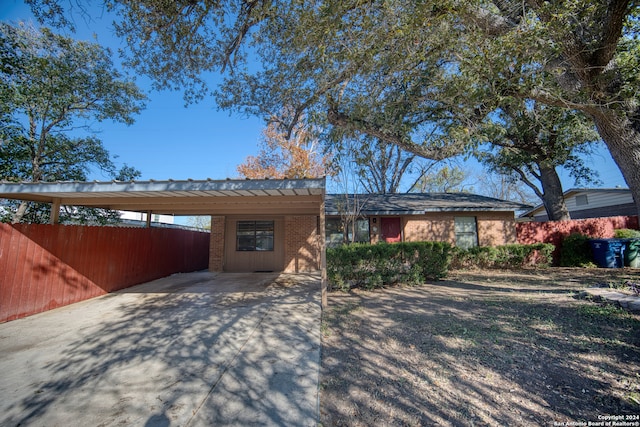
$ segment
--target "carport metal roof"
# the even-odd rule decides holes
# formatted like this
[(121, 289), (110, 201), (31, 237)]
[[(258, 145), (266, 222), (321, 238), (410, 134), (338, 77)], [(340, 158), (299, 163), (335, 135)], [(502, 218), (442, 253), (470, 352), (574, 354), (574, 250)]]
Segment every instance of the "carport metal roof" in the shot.
[(325, 178), (319, 179), (237, 180), (138, 181), (126, 182), (117, 181), (105, 182), (56, 182), (18, 183), (0, 182), (0, 198), (4, 198), (51, 203), (53, 207), (62, 205), (95, 207), (108, 209), (147, 212), (158, 214), (193, 215), (266, 214), (308, 214), (319, 215), (325, 192)]

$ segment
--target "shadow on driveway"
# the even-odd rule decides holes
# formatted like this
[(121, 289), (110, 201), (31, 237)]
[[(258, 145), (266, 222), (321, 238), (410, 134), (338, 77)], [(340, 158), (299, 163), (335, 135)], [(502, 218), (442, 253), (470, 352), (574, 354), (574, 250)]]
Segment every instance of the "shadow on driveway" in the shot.
[(199, 272), (175, 275), (87, 301), (0, 325), (0, 394), (0, 425), (142, 425), (146, 426), (265, 425), (316, 425), (318, 421), (318, 387), (320, 344), (320, 275), (266, 274), (221, 274)]

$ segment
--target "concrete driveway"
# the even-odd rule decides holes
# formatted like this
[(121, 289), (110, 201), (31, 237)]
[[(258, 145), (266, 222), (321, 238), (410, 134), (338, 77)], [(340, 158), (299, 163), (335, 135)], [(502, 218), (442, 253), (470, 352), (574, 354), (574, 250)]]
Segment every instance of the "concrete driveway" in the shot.
[(317, 425), (320, 345), (320, 276), (269, 273), (225, 274), (200, 272), (176, 275), (76, 304), (0, 325), (0, 426), (64, 426), (79, 425), (176, 426), (249, 425), (306, 426)]

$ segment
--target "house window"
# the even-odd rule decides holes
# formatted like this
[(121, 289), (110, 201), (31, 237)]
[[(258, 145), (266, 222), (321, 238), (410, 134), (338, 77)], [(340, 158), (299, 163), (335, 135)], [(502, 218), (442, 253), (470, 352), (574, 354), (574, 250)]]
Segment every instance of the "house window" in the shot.
[(467, 249), (478, 246), (477, 226), (476, 217), (455, 217), (455, 230), (456, 246), (463, 249)]
[(365, 243), (370, 243), (369, 220), (367, 219), (358, 219), (355, 223), (355, 237), (350, 229), (350, 238), (352, 238), (354, 242)]
[(237, 251), (274, 251), (274, 221), (238, 221), (236, 227)]
[(588, 205), (588, 198), (586, 194), (582, 194), (584, 195), (577, 195), (575, 201), (576, 199), (576, 205), (579, 206), (583, 206)]
[[(325, 220), (326, 238), (326, 243), (328, 247), (335, 247), (349, 242), (370, 243), (369, 219), (357, 219), (354, 224), (349, 224), (345, 227), (345, 222), (339, 218), (330, 218)], [(347, 230), (346, 237), (345, 234), (345, 228)]]

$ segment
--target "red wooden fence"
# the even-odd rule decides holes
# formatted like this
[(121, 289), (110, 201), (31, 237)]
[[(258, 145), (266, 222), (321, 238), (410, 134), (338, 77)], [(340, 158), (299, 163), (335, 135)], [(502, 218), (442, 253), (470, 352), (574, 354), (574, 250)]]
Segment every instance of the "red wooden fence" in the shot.
[(541, 242), (554, 244), (556, 248), (554, 255), (554, 261), (558, 260), (559, 252), (562, 241), (565, 237), (573, 233), (580, 233), (595, 238), (610, 238), (614, 237), (614, 230), (627, 228), (632, 229), (639, 229), (638, 216), (617, 216), (619, 217), (596, 218), (565, 221), (535, 222), (517, 223), (516, 227), (518, 239), (518, 243), (529, 244)]
[(0, 223), (0, 323), (59, 307), (176, 273), (206, 269), (208, 265), (209, 233), (163, 228), (136, 228), (98, 227), (26, 224), (11, 225)]

